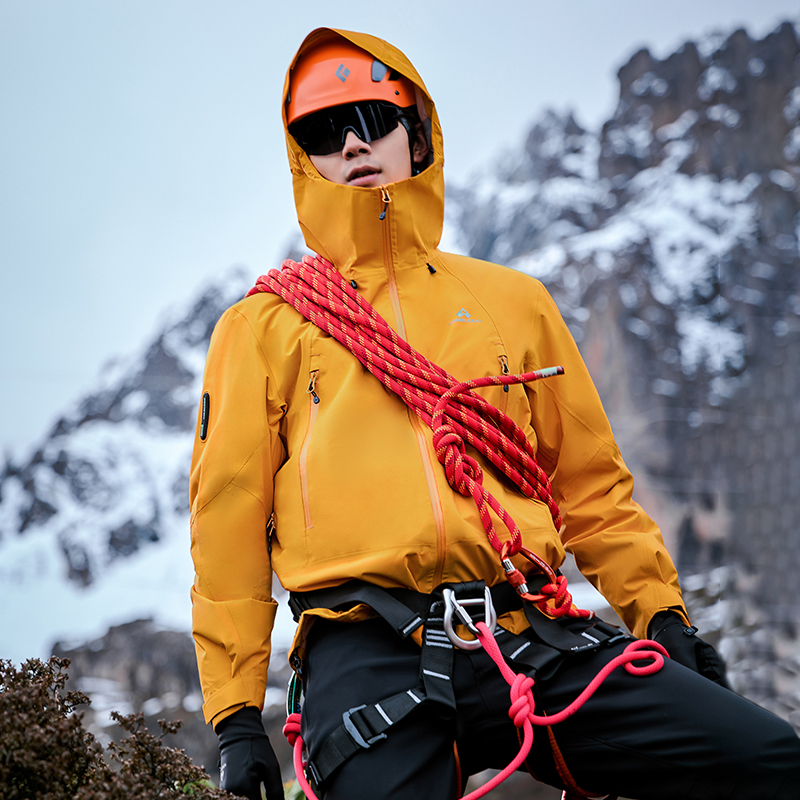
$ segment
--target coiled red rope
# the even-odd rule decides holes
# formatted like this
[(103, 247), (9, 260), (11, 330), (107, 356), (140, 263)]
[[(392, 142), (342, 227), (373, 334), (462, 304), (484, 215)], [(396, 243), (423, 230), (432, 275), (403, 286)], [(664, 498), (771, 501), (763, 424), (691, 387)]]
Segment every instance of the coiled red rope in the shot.
[[(564, 373), (560, 366), (518, 375), (492, 376), (461, 382), (414, 350), (388, 324), (324, 258), (305, 256), (300, 263), (289, 260), (260, 278), (247, 296), (261, 292), (276, 293), (307, 319), (343, 344), (370, 372), (399, 397), (432, 429), (435, 450), (453, 489), (474, 499), (488, 539), (500, 556), (508, 578), (522, 596), (553, 616), (592, 616), (592, 612), (574, 608), (564, 576), (556, 576), (550, 565), (523, 546), (518, 525), (483, 485), (482, 466), (465, 451), (469, 443), (503, 473), (523, 495), (547, 504), (557, 530), (561, 527), (560, 511), (552, 496), (550, 480), (538, 464), (525, 432), (512, 420), (472, 390), (486, 386), (525, 383)], [(554, 725), (575, 713), (591, 696), (612, 671), (622, 665), (633, 674), (650, 674), (661, 669), (666, 651), (654, 642), (636, 641), (605, 666), (572, 704), (554, 716), (535, 716), (532, 678), (514, 673), (506, 663), (487, 625), (477, 622), (478, 638), (511, 687), (510, 716), (517, 727), (523, 728), (523, 747), (508, 767), (463, 800), (476, 800), (492, 790), (523, 763), (533, 743), (533, 725)], [(283, 732), (293, 749), (295, 771), (305, 795), (312, 800), (317, 800), (305, 776), (299, 713), (292, 713), (288, 718)], [(520, 554), (536, 566), (551, 580), (536, 595), (528, 593), (524, 576), (511, 564), (510, 557)], [(502, 542), (496, 531), (490, 508), (509, 530), (510, 538)], [(639, 668), (630, 662), (650, 658), (651, 664)]]
[[(489, 541), (502, 558), (507, 575), (520, 594), (552, 615), (590, 616), (591, 612), (582, 612), (573, 607), (563, 577), (557, 577), (549, 565), (522, 545), (520, 530), (509, 514), (483, 485), (483, 472), (477, 461), (466, 453), (466, 444), (471, 445), (506, 476), (523, 495), (547, 504), (557, 530), (561, 527), (561, 518), (547, 474), (539, 467), (531, 445), (521, 428), (509, 417), (472, 390), (480, 387), (530, 382), (563, 373), (561, 366), (517, 375), (492, 376), (461, 382), (413, 349), (338, 272), (331, 263), (319, 256), (306, 256), (299, 263), (287, 259), (280, 269), (261, 276), (247, 295), (264, 292), (277, 294), (306, 318), (343, 344), (370, 372), (399, 397), (433, 430), (434, 447), (453, 489), (474, 499)], [(547, 575), (551, 582), (539, 595), (528, 594), (522, 574), (511, 565), (510, 558), (520, 553)], [(502, 542), (496, 531), (490, 508), (509, 530), (510, 538)]]

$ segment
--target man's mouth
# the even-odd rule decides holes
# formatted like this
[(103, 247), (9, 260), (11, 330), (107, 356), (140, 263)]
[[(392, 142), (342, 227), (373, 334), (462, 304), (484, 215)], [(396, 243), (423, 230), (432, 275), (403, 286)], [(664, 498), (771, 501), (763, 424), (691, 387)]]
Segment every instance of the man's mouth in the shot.
[(357, 184), (364, 181), (370, 177), (379, 173), (380, 173), (380, 169), (368, 166), (362, 166), (354, 169), (347, 175), (347, 183), (355, 183)]

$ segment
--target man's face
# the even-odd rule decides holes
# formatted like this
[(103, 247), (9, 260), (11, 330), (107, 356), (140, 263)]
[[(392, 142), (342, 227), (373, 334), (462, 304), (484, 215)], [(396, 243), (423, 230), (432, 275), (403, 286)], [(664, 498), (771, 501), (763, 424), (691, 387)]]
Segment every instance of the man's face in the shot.
[(310, 155), (309, 158), (322, 177), (332, 182), (352, 186), (375, 187), (409, 178), (412, 174), (408, 135), (403, 125), (398, 125), (395, 129), (381, 138), (368, 143), (360, 140), (352, 130), (347, 133), (343, 147), (340, 152), (324, 156)]

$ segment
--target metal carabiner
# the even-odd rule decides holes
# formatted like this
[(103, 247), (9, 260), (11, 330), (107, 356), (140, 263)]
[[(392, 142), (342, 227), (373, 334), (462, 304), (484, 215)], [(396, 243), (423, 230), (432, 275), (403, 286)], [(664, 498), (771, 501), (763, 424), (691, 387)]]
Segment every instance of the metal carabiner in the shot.
[(296, 672), (293, 672), (289, 680), (287, 688), (286, 705), (286, 716), (288, 717), (293, 713), (297, 713), (301, 712), (303, 702), (303, 692), (302, 681)]
[(444, 630), (451, 642), (456, 646), (465, 650), (475, 650), (482, 646), (478, 639), (466, 640), (457, 635), (453, 626), (453, 612), (457, 613), (457, 622), (465, 625), (476, 637), (478, 632), (472, 619), (465, 609), (466, 606), (482, 605), (484, 609), (484, 615), (485, 623), (492, 633), (496, 630), (497, 616), (493, 604), (489, 587), (484, 586), (484, 599), (476, 598), (459, 600), (456, 596), (454, 590), (450, 588), (443, 588), (444, 604)]

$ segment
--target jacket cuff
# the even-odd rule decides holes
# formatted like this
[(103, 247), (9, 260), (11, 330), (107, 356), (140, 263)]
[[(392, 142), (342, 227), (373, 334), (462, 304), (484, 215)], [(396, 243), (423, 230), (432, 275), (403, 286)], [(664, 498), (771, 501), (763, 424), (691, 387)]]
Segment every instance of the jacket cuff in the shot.
[(203, 705), (203, 712), (206, 723), (212, 722), (216, 725), (223, 719), (246, 705), (252, 705), (250, 694), (241, 676), (237, 676), (213, 693)]

